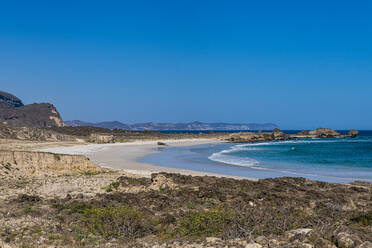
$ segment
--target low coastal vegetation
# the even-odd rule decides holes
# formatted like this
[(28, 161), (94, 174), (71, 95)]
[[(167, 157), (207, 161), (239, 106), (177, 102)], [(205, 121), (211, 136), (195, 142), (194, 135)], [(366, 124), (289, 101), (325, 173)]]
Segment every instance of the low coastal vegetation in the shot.
[[(254, 181), (209, 177), (195, 177), (161, 173), (152, 175), (152, 178), (136, 178), (125, 176), (116, 177), (95, 195), (81, 194), (52, 197), (24, 194), (6, 199), (0, 204), (0, 225), (4, 227), (0, 232), (0, 238), (6, 245), (34, 247), (52, 246), (63, 247), (150, 247), (157, 245), (164, 247), (223, 247), (227, 245), (231, 247), (350, 247), (365, 248), (372, 244), (372, 185), (368, 183), (335, 184), (308, 180), (301, 178), (282, 178)], [(89, 175), (96, 181), (107, 174)], [(73, 175), (63, 180), (74, 180)]]
[(108, 186), (101, 188), (103, 189), (107, 192), (112, 192), (113, 190), (117, 190), (120, 185), (120, 182), (114, 182), (110, 183)]

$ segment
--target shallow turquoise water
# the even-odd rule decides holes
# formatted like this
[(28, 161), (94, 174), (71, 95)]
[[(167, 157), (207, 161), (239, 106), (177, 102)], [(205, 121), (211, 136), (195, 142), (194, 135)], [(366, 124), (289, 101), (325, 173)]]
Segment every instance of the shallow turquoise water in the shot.
[(372, 181), (372, 132), (364, 131), (358, 138), (352, 139), (348, 138), (342, 139), (316, 139), (296, 140), (273, 142), (266, 142), (246, 144), (234, 144), (206, 145), (190, 147), (169, 148), (160, 153), (151, 155), (143, 159), (144, 162), (170, 167), (220, 173), (232, 175), (260, 178), (290, 176), (298, 176), (318, 180), (334, 182), (346, 182), (358, 180), (365, 181)]

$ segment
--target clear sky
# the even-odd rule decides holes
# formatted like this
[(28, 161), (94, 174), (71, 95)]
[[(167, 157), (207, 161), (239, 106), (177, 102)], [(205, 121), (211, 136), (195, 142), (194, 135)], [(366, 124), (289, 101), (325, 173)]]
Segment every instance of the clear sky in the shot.
[(196, 120), (206, 122), (274, 122), (284, 129), (297, 129), (322, 127), (372, 129), (372, 1), (317, 0), (309, 1), (232, 1), (205, 0), (103, 1), (35, 1), (0, 1), (0, 89), (15, 94), (26, 103), (41, 102), (52, 102), (58, 109), (65, 120), (78, 119), (88, 121), (118, 120), (126, 123), (145, 122), (187, 122)]

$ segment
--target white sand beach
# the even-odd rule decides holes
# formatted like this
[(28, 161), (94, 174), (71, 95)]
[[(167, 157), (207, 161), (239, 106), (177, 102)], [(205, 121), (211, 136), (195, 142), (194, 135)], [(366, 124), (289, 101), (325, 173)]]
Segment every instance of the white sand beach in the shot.
[(160, 166), (138, 162), (140, 159), (150, 154), (158, 152), (155, 148), (158, 148), (158, 142), (163, 142), (170, 146), (188, 146), (204, 144), (212, 144), (223, 143), (223, 141), (215, 139), (180, 139), (178, 140), (165, 140), (143, 141), (138, 141), (125, 143), (103, 144), (96, 144), (61, 147), (55, 147), (36, 150), (38, 151), (74, 155), (85, 155), (94, 163), (104, 168), (109, 168), (117, 170), (121, 170), (130, 173), (145, 176), (149, 176), (153, 173), (160, 172), (178, 173), (186, 175), (199, 176), (204, 176), (204, 175), (220, 177), (227, 177), (241, 179), (241, 177), (205, 172), (185, 170)]

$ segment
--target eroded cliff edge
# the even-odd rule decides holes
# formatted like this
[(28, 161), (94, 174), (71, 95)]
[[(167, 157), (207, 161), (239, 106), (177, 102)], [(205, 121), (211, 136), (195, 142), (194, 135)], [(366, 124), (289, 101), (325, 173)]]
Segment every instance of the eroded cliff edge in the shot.
[(86, 157), (79, 155), (68, 155), (39, 152), (19, 151), (0, 151), (0, 177), (2, 178), (11, 176), (14, 177), (30, 177), (50, 175), (65, 175), (86, 172), (97, 172), (101, 171), (101, 168), (94, 164)]

